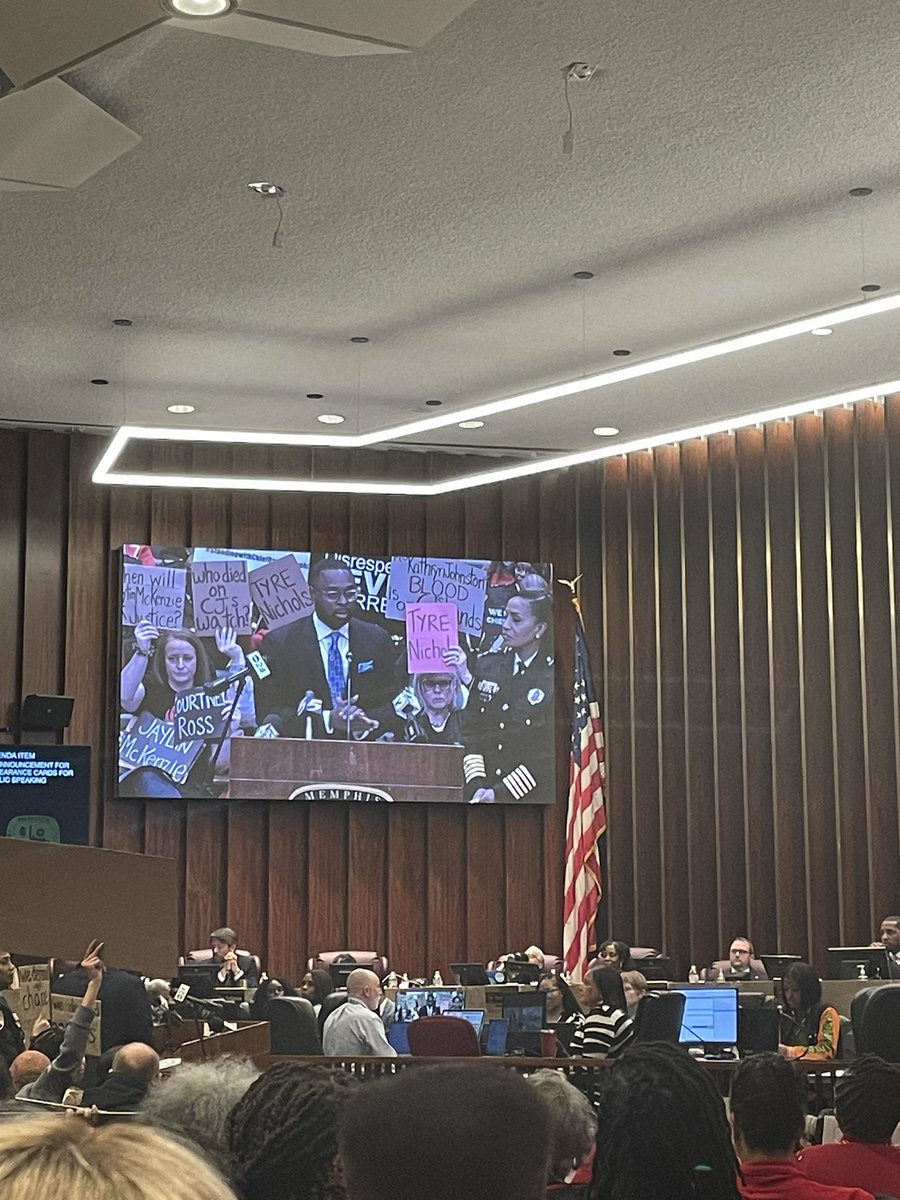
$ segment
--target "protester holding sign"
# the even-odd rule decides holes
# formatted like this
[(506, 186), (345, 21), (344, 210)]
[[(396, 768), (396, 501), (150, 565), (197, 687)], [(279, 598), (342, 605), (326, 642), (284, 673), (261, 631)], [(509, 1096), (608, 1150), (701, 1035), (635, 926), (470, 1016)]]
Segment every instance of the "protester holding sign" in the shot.
[(552, 737), (554, 682), (554, 657), (543, 648), (552, 649), (551, 623), (552, 609), (548, 597), (529, 599), (517, 594), (507, 601), (505, 618), (501, 629), (504, 651), (482, 655), (475, 663), (475, 696), (469, 706), (464, 739), (467, 751), (463, 763), (467, 796), (471, 804), (501, 801), (546, 802), (553, 789), (553, 759), (542, 752), (548, 732)]

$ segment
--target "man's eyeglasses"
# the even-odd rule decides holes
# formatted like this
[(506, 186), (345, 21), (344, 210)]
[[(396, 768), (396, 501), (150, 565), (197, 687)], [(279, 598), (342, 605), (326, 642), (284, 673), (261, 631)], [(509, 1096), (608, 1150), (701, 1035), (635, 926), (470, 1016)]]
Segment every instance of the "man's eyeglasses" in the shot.
[(317, 593), (327, 600), (333, 602), (343, 599), (349, 601), (355, 600), (358, 594), (358, 587), (349, 587), (344, 589), (328, 588)]

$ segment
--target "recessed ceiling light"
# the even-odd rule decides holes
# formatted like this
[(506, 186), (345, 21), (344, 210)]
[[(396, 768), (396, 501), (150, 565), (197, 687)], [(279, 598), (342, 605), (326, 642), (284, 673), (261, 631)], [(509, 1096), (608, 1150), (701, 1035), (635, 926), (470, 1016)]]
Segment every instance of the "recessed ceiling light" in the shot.
[(365, 336), (354, 336), (350, 338), (351, 343), (358, 344), (364, 344), (368, 343), (370, 339)]
[(618, 435), (620, 431), (617, 427), (609, 426), (598, 426), (593, 429), (592, 432), (595, 436), (602, 437), (612, 437)]
[(881, 285), (875, 284), (866, 284), (861, 286), (861, 291), (865, 293), (873, 293), (877, 292), (881, 289)]
[(198, 18), (221, 17), (237, 7), (237, 0), (161, 0), (162, 7), (167, 13), (179, 17)]
[(342, 415), (336, 414), (324, 413), (318, 415), (317, 419), (320, 423), (332, 425), (335, 425), (343, 423), (345, 419)]
[(117, 318), (112, 321), (114, 326), (124, 328), (131, 327), (133, 323), (132, 319), (122, 318)]
[(871, 195), (873, 190), (872, 188), (864, 186), (850, 188), (849, 195), (853, 197), (863, 197)]
[(425, 401), (426, 406), (434, 407), (443, 405), (443, 401), (439, 399), (430, 399)]
[(459, 423), (458, 427), (462, 429), (476, 429), (484, 427), (485, 422), (480, 420), (467, 420)]
[(307, 399), (311, 399), (318, 400), (324, 398), (323, 394), (315, 393), (309, 393), (305, 395)]
[(573, 273), (573, 278), (580, 280), (588, 280), (593, 278), (594, 276), (593, 272), (585, 270), (580, 270)]
[(828, 336), (833, 333), (833, 329), (829, 327), (818, 327), (810, 331), (813, 336)]
[(94, 378), (89, 381), (93, 384), (99, 386), (105, 386), (109, 384), (109, 380), (102, 378)]
[(282, 186), (270, 181), (258, 181), (248, 183), (247, 186), (256, 193), (262, 196), (269, 196), (280, 197), (285, 194), (285, 190)]
[(167, 412), (178, 415), (185, 415), (195, 412), (195, 406), (188, 404), (174, 404), (167, 406)]
[(622, 357), (629, 356), (632, 352), (628, 349), (614, 349), (612, 352), (614, 356)]

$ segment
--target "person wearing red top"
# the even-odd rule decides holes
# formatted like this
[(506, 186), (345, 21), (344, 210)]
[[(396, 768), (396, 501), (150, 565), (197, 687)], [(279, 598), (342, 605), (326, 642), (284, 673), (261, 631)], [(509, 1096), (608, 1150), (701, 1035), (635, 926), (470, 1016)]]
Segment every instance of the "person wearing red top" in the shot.
[(759, 1054), (743, 1061), (734, 1074), (731, 1091), (731, 1115), (734, 1141), (741, 1167), (740, 1193), (744, 1200), (871, 1200), (871, 1193), (856, 1187), (845, 1188), (818, 1183), (807, 1178), (796, 1156), (796, 1149), (803, 1131), (805, 1111), (802, 1076), (787, 1060), (776, 1054)]
[(810, 1147), (801, 1152), (799, 1160), (807, 1177), (820, 1183), (862, 1187), (879, 1195), (900, 1196), (900, 1147), (891, 1144), (891, 1137), (900, 1119), (900, 1072), (884, 1060), (874, 1055), (865, 1055), (851, 1065), (838, 1082), (835, 1091), (836, 1117), (843, 1135), (842, 1142)]

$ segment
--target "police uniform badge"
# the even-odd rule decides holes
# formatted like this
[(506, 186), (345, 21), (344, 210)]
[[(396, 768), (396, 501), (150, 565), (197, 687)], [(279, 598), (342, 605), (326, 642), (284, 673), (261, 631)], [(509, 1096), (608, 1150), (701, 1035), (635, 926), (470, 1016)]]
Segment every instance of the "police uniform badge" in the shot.
[(539, 688), (533, 688), (528, 691), (526, 698), (531, 705), (536, 705), (541, 703), (545, 699), (545, 694), (543, 690)]

